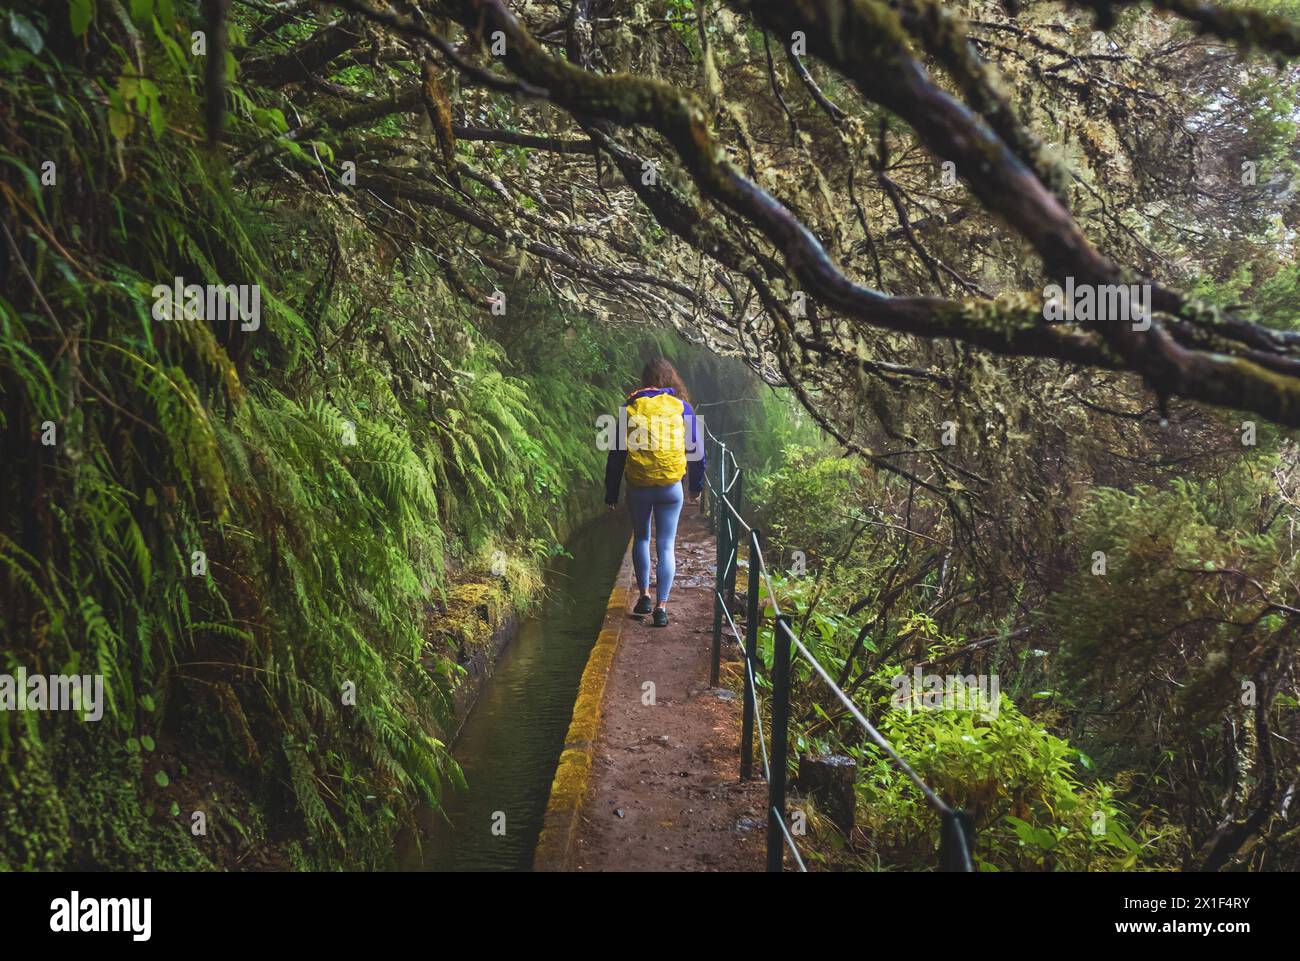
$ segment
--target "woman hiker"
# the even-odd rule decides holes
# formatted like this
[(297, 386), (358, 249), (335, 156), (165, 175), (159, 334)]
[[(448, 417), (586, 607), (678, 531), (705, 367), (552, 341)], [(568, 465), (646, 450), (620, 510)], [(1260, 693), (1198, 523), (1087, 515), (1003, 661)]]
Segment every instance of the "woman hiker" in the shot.
[(615, 510), (623, 477), (627, 478), (627, 500), (633, 528), (633, 560), (640, 596), (632, 612), (643, 615), (652, 612), (649, 585), (651, 516), (654, 520), (657, 560), (653, 624), (659, 628), (668, 624), (666, 607), (675, 574), (675, 534), (684, 499), (683, 480), (688, 480), (691, 500), (698, 501), (703, 487), (705, 465), (704, 446), (686, 390), (676, 369), (664, 358), (650, 360), (643, 369), (640, 387), (626, 397), (621, 440), (609, 451), (606, 470), (606, 505)]

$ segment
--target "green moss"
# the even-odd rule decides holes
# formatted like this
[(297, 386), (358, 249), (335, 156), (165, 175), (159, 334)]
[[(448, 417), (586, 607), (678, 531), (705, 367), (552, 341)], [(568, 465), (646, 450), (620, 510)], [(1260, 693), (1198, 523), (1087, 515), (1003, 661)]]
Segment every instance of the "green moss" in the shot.
[(0, 813), (0, 867), (9, 870), (211, 870), (212, 862), (176, 818), (150, 810), (152, 790), (145, 780), (139, 755), (113, 746), (104, 738), (86, 737), (79, 732), (41, 744), (24, 736), (17, 745), (17, 759), (5, 773), (15, 778), (14, 790), (0, 793), (4, 800)]
[(71, 848), (70, 829), (68, 813), (49, 767), (47, 748), (25, 737), (16, 744), (16, 756), (0, 775), (7, 783), (0, 792), (0, 870), (56, 870), (65, 865)]

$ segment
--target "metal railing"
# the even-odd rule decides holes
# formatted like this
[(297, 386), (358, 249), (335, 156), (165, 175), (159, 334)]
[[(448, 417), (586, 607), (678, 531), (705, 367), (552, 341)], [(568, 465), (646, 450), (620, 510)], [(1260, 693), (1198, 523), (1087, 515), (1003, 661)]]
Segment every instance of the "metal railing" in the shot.
[[(973, 872), (972, 851), (975, 827), (970, 813), (949, 805), (924, 781), (868, 719), (791, 629), (789, 616), (781, 611), (761, 549), (761, 532), (750, 525), (742, 515), (744, 473), (728, 446), (704, 426), (710, 468), (704, 476), (709, 497), (700, 499), (702, 515), (711, 503), (717, 546), (710, 676), (710, 686), (718, 687), (721, 656), (722, 629), (724, 618), (734, 639), (742, 637), (732, 617), (742, 531), (748, 543), (748, 572), (743, 657), (744, 675), (740, 771), (742, 781), (753, 778), (754, 735), (757, 730), (764, 776), (768, 783), (767, 871), (780, 873), (784, 868), (784, 852), (788, 848), (801, 872), (807, 869), (786, 822), (786, 801), (792, 652), (803, 658), (868, 737), (915, 786), (941, 817), (939, 868), (944, 871)], [(774, 616), (771, 697), (770, 752), (764, 737), (756, 680), (761, 666), (758, 654), (759, 625), (763, 608), (759, 604), (760, 587), (765, 585)]]

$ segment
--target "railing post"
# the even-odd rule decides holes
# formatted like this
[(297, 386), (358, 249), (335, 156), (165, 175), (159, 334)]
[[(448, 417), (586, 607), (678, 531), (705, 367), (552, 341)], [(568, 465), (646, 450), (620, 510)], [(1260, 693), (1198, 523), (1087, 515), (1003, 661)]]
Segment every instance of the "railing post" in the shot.
[(720, 530), (722, 518), (725, 514), (725, 506), (723, 501), (726, 496), (727, 478), (726, 451), (726, 444), (719, 441), (717, 445), (718, 455), (718, 471), (717, 476), (718, 480), (717, 495), (715, 499), (715, 530)]
[(728, 523), (729, 515), (724, 502), (727, 476), (726, 459), (726, 445), (720, 442), (718, 484), (715, 510), (717, 514), (714, 608), (710, 669), (710, 686), (716, 688), (719, 683), (724, 592), (726, 583), (727, 547), (726, 541), (730, 528)]
[(729, 535), (729, 548), (728, 556), (732, 558), (728, 571), (724, 594), (729, 610), (733, 610), (735, 601), (735, 586), (738, 573), (740, 530), (740, 525), (736, 515), (741, 515), (743, 502), (742, 496), (745, 473), (744, 469), (737, 467), (733, 486), (734, 496), (729, 499), (735, 511), (735, 515), (728, 511), (727, 522), (730, 526)]
[[(705, 473), (707, 476), (709, 465), (709, 459), (708, 455), (709, 441), (707, 433), (702, 437), (700, 431), (704, 430), (697, 419), (696, 426), (697, 443), (702, 447), (705, 457)], [(705, 483), (702, 489), (700, 501), (700, 513), (702, 517), (706, 514), (713, 499), (710, 494), (709, 485)]]
[(772, 720), (768, 816), (767, 855), (767, 871), (779, 872), (783, 871), (785, 800), (787, 761), (787, 744), (789, 713), (791, 638), (793, 634), (790, 629), (788, 615), (778, 615), (774, 625), (771, 712)]
[(711, 450), (711, 442), (707, 437), (701, 441), (705, 446), (706, 455), (703, 491), (700, 509), (702, 517), (711, 511), (714, 498), (712, 484), (713, 457)]
[(756, 690), (750, 676), (756, 681), (757, 647), (760, 611), (759, 598), (761, 583), (761, 573), (759, 569), (759, 532), (751, 529), (749, 539), (749, 566), (747, 584), (746, 626), (745, 649), (746, 669), (743, 674), (744, 694), (742, 721), (740, 780), (745, 781), (752, 777), (753, 755), (753, 737), (755, 722)]
[(941, 829), (940, 870), (946, 872), (973, 872), (974, 830), (974, 818), (971, 812), (958, 809), (951, 809), (943, 814)]

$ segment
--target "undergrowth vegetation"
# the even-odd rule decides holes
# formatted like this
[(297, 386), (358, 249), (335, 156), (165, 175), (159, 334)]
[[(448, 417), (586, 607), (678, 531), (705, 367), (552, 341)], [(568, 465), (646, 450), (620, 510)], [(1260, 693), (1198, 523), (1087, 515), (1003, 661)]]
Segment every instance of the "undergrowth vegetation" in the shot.
[[(1295, 862), (1295, 834), (1273, 803), (1295, 764), (1294, 746), (1267, 733), (1294, 729), (1298, 704), (1283, 679), (1295, 636), (1287, 605), (1274, 602), (1296, 581), (1293, 456), (1276, 440), (1270, 448), (1239, 458), (1231, 467), (1199, 479), (1174, 477), (1157, 486), (1091, 487), (1074, 502), (1071, 526), (1056, 546), (1061, 574), (1044, 593), (1021, 574), (1019, 592), (1008, 597), (986, 586), (989, 573), (943, 545), (941, 516), (923, 508), (901, 482), (822, 448), (795, 448), (759, 488), (759, 509), (772, 541), (766, 554), (781, 609), (793, 613), (794, 631), (926, 783), (949, 803), (975, 815), (977, 868), (984, 870), (1110, 870), (1165, 869), (1245, 858), (1276, 866)], [(801, 756), (848, 756), (856, 761), (856, 828), (844, 837), (806, 793), (795, 802), (815, 827), (804, 857), (835, 868), (928, 869), (936, 865), (940, 819), (918, 790), (842, 711), (806, 661), (794, 658), (792, 742)], [(1264, 816), (1251, 823), (1221, 816), (1223, 793), (1261, 805)], [(985, 698), (924, 699), (922, 680), (950, 693), (955, 680), (978, 688)], [(759, 638), (764, 659), (772, 663), (771, 604)]]
[[(104, 675), (107, 706), (102, 722), (8, 712), (0, 716), (0, 868), (383, 865), (392, 836), (417, 804), (432, 805), (460, 776), (444, 741), (459, 652), (431, 642), (456, 581), (499, 573), (504, 604), (520, 608), (536, 598), (540, 566), (591, 507), (603, 463), (593, 425), (635, 381), (645, 340), (672, 354), (686, 349), (676, 338), (587, 325), (521, 293), (508, 318), (491, 318), (453, 289), (430, 253), (370, 229), (353, 207), (300, 204), (291, 189), (245, 190), (192, 133), (201, 105), (170, 34), (139, 38), (140, 47), (106, 50), (107, 34), (86, 32), (88, 46), (0, 40), (6, 98), (0, 180), (10, 272), (0, 306), (0, 671)], [(200, 320), (159, 306), (154, 287), (182, 284), (259, 285), (262, 311), (254, 330), (242, 317)], [(148, 66), (148, 80), (127, 70), (112, 84), (90, 66), (116, 56)], [(257, 132), (279, 121), (238, 97), (231, 121)], [(193, 812), (205, 813), (215, 844), (190, 843)], [(58, 191), (41, 182), (47, 168), (56, 171)]]

